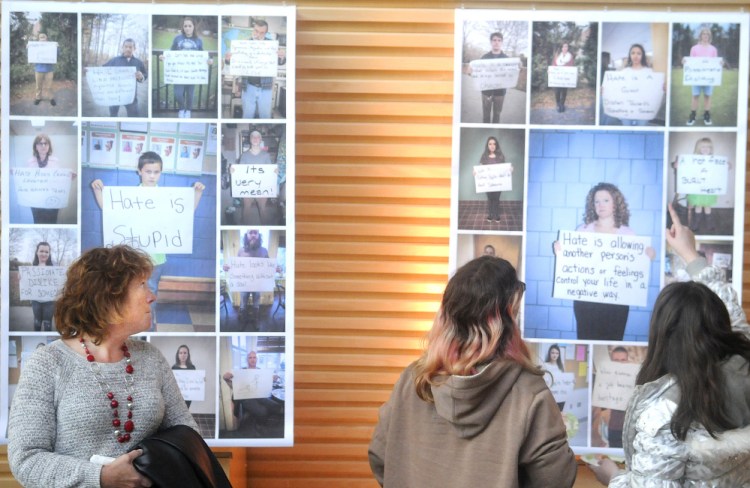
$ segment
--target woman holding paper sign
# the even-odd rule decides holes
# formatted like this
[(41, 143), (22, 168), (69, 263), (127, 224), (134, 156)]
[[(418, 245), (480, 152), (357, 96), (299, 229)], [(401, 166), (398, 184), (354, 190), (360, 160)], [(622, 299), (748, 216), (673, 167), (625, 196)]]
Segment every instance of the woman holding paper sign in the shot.
[[(32, 300), (31, 303), (34, 319), (34, 331), (51, 331), (51, 328), (55, 305), (55, 301), (40, 301)], [(36, 247), (35, 254), (32, 265), (35, 266), (54, 266), (51, 257), (51, 246), (46, 242), (39, 242)]]
[[(60, 160), (54, 155), (51, 140), (46, 134), (41, 133), (35, 137), (32, 148), (33, 156), (27, 162), (27, 167), (36, 168), (60, 169)], [(31, 207), (34, 224), (57, 224), (59, 208), (37, 208)], [(75, 173), (71, 172), (71, 178), (75, 178)]]
[[(625, 67), (622, 71), (623, 73), (635, 71), (641, 73), (647, 73), (653, 71), (648, 62), (644, 47), (640, 44), (632, 44), (628, 52), (628, 59)], [(620, 119), (621, 124), (625, 126), (646, 126), (649, 121), (644, 119), (624, 119)], [(604, 87), (602, 87), (602, 92), (604, 91)]]
[[(559, 51), (554, 56), (552, 62), (552, 66), (574, 66), (575, 63), (573, 55), (569, 51), (569, 44), (565, 41), (561, 46)], [(565, 112), (565, 104), (568, 88), (560, 87), (555, 87), (554, 89), (557, 108), (557, 112)]]
[(381, 486), (437, 487), (443, 486), (572, 487), (576, 474), (576, 461), (568, 444), (565, 426), (553, 396), (543, 380), (543, 372), (531, 359), (529, 350), (522, 339), (517, 320), (525, 287), (508, 261), (498, 257), (481, 256), (460, 267), (448, 282), (423, 355), (402, 373), (387, 403), (381, 407), (379, 417), (369, 448), (369, 460), (372, 471)]
[[(198, 428), (187, 408), (167, 361), (152, 344), (130, 337), (149, 330), (151, 323), (151, 304), (156, 298), (146, 285), (153, 266), (149, 255), (121, 244), (108, 248), (94, 248), (81, 255), (68, 269), (66, 282), (55, 310), (55, 324), (62, 338), (36, 350), (26, 361), (13, 398), (8, 425), (8, 457), (12, 473), (23, 486), (44, 487), (79, 486), (84, 487), (132, 487), (151, 486), (151, 481), (134, 469), (133, 462), (143, 451), (134, 448), (146, 437), (175, 425), (186, 425), (198, 432)], [(96, 459), (101, 456), (114, 458), (110, 464), (103, 465)]]
[[(556, 344), (552, 344), (548, 350), (544, 364), (544, 368), (552, 377), (552, 381), (554, 382), (556, 373), (562, 373), (565, 371), (564, 364), (562, 360), (560, 347)], [(561, 402), (556, 402), (561, 412), (564, 409), (565, 401)]]
[[(505, 163), (505, 157), (501, 149), (497, 138), (490, 136), (487, 140), (482, 156), (480, 158), (480, 164), (483, 165)], [(500, 205), (500, 197), (502, 192), (496, 191), (494, 192), (486, 192), (488, 203), (488, 212), (486, 218), (486, 222), (499, 222), (501, 218)]]
[[(173, 366), (172, 365), (172, 370), (195, 370), (196, 368), (191, 361), (189, 346), (185, 345), (180, 345), (177, 350), (175, 354), (175, 362)], [(187, 407), (189, 408), (192, 402), (187, 400), (185, 402)]]
[[(173, 40), (170, 50), (174, 51), (187, 50), (203, 51), (203, 43), (196, 33), (196, 24), (194, 19), (190, 17), (185, 17), (182, 22), (180, 33)], [(174, 84), (174, 97), (178, 110), (178, 118), (191, 118), (191, 114), (195, 85)], [(210, 57), (207, 64), (211, 65), (213, 62)], [(162, 61), (164, 56), (159, 56)]]
[[(590, 189), (586, 199), (584, 223), (577, 227), (576, 232), (587, 232), (622, 235), (635, 235), (634, 231), (628, 226), (630, 215), (627, 203), (624, 196), (617, 186), (610, 183), (599, 183)], [(591, 340), (613, 340), (622, 341), (629, 313), (629, 305), (624, 305), (581, 301), (575, 300), (573, 305), (577, 326), (577, 338)], [(645, 252), (652, 261), (655, 256), (654, 248), (648, 247)], [(560, 250), (560, 244), (556, 241), (553, 246), (556, 255)]]
[(688, 265), (687, 269), (693, 281), (671, 283), (663, 289), (656, 301), (651, 319), (647, 354), (636, 380), (636, 389), (628, 404), (624, 427), (626, 469), (620, 472), (614, 462), (605, 458), (592, 468), (600, 482), (616, 488), (649, 486), (668, 487), (731, 487), (750, 486), (750, 351), (749, 328), (735, 291), (725, 280), (723, 269), (707, 265), (706, 258), (700, 257), (696, 249), (695, 237), (688, 227), (682, 225), (671, 204), (669, 210), (674, 224), (666, 232), (667, 242)]
[[(700, 194), (687, 194), (688, 212), (688, 227), (694, 232), (698, 233), (705, 223), (709, 234), (715, 231), (715, 226), (711, 217), (712, 213), (711, 209), (718, 202), (718, 195)], [(702, 137), (696, 141), (693, 154), (700, 155), (713, 155), (714, 151), (712, 140), (708, 137)], [(672, 162), (672, 167), (677, 169), (679, 156)]]

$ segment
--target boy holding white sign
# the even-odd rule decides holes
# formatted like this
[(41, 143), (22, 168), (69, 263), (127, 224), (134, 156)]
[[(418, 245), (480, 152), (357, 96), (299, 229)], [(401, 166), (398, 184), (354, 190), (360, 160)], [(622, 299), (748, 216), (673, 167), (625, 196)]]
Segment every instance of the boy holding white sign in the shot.
[[(139, 186), (144, 187), (158, 187), (158, 183), (162, 173), (163, 165), (161, 157), (156, 153), (152, 151), (147, 151), (141, 155), (138, 161), (138, 167), (137, 172), (141, 182)], [(164, 265), (167, 260), (166, 254), (162, 253), (150, 253), (153, 264), (153, 270), (148, 281), (149, 287), (153, 291), (154, 295), (158, 295), (158, 286), (160, 278), (163, 272)], [(101, 208), (103, 208), (103, 198), (104, 184), (101, 179), (96, 179), (91, 184), (97, 204)], [(196, 209), (200, 201), (202, 194), (205, 189), (205, 185), (198, 180), (192, 185), (195, 191), (194, 196), (194, 204), (193, 211)], [(152, 330), (155, 330), (156, 313), (155, 309), (156, 305), (156, 301), (151, 303), (152, 311)]]

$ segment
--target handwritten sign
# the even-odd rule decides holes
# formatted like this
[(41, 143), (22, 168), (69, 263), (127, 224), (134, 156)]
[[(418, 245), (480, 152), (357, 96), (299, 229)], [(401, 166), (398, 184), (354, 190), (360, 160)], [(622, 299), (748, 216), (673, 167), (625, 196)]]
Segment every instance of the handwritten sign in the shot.
[(67, 207), (71, 185), (71, 171), (67, 169), (29, 168), (14, 168), (13, 173), (16, 196), (19, 205), (25, 207), (58, 209)]
[(279, 42), (275, 40), (233, 40), (231, 43), (231, 63), (229, 66), (229, 72), (231, 76), (277, 77), (278, 69), (278, 56)]
[(130, 187), (108, 186), (103, 189), (103, 246), (126, 244), (150, 253), (192, 254), (194, 190), (190, 188), (146, 187)]
[(723, 59), (719, 57), (685, 57), (683, 67), (683, 85), (690, 86), (720, 86), (722, 82), (722, 71)]
[(115, 106), (131, 104), (135, 98), (136, 90), (135, 67), (89, 67), (86, 71), (86, 76), (87, 84), (91, 92), (95, 104), (102, 106)]
[(263, 398), (270, 398), (273, 384), (273, 370), (255, 369), (241, 369), (237, 370), (233, 370), (233, 398), (237, 400)]
[(635, 386), (636, 377), (640, 368), (640, 364), (616, 362), (607, 360), (596, 364), (597, 371), (594, 382), (591, 405), (597, 407), (625, 411), (629, 400), (634, 390)]
[(62, 266), (19, 266), (20, 280), (20, 296), (21, 300), (31, 300), (43, 302), (52, 301), (56, 299), (65, 284), (67, 268)]
[(574, 66), (549, 66), (547, 71), (548, 81), (548, 87), (576, 88), (577, 84), (578, 69)]
[(190, 50), (172, 51), (164, 51), (164, 82), (168, 84), (208, 84), (208, 75), (209, 71), (207, 51), (196, 51)]
[(605, 114), (621, 119), (648, 120), (654, 119), (661, 106), (664, 95), (664, 74), (651, 71), (624, 71), (605, 71), (601, 95)]
[(646, 306), (650, 271), (650, 259), (645, 252), (651, 244), (651, 237), (632, 236), (568, 231), (560, 230), (558, 242), (561, 248), (556, 255), (556, 261), (553, 294), (553, 298), (591, 302), (640, 306)]
[(723, 195), (727, 193), (729, 167), (728, 158), (722, 156), (687, 154), (678, 156), (676, 192), (688, 194)]
[(40, 41), (30, 41), (27, 46), (27, 55), (29, 63), (50, 64), (56, 64), (57, 60), (58, 42)]
[(253, 198), (266, 197), (275, 198), (278, 194), (278, 165), (274, 165), (264, 164), (260, 165), (250, 164), (236, 164), (232, 166), (232, 198)]
[(508, 191), (512, 190), (512, 163), (501, 163), (499, 164), (478, 165), (473, 167), (473, 171), (475, 180), (475, 191), (478, 193), (500, 191)]
[(191, 401), (205, 401), (205, 390), (206, 374), (205, 370), (190, 370), (177, 369), (172, 370), (184, 400)]
[(472, 72), (472, 77), (474, 78), (479, 90), (483, 91), (506, 88), (514, 88), (517, 84), (520, 71), (520, 58), (500, 58), (498, 59), (482, 59), (471, 61), (470, 65)]
[(275, 259), (271, 258), (235, 257), (231, 257), (226, 261), (229, 266), (228, 275), (228, 282), (230, 290), (237, 292), (250, 292), (273, 291), (275, 287), (275, 274), (277, 265)]
[(571, 372), (562, 372), (558, 369), (550, 370), (543, 376), (556, 402), (567, 402), (573, 392), (575, 384), (575, 375)]

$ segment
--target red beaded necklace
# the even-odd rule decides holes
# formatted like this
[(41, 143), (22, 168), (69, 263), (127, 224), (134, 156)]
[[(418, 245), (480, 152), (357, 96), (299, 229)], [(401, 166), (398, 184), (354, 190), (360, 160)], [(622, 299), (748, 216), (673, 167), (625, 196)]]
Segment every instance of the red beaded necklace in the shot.
[(131, 363), (131, 357), (127, 346), (124, 342), (121, 348), (125, 358), (126, 365), (125, 370), (125, 383), (127, 395), (127, 420), (122, 424), (118, 413), (119, 402), (116, 400), (115, 395), (102, 375), (99, 365), (85, 343), (83, 338), (80, 338), (80, 343), (84, 350), (87, 359), (96, 378), (100, 388), (105, 394), (108, 400), (113, 413), (113, 417), (112, 424), (115, 429), (114, 434), (119, 443), (123, 443), (128, 442), (131, 438), (130, 433), (134, 430), (133, 413), (133, 404), (132, 389), (134, 381), (132, 376), (134, 369)]

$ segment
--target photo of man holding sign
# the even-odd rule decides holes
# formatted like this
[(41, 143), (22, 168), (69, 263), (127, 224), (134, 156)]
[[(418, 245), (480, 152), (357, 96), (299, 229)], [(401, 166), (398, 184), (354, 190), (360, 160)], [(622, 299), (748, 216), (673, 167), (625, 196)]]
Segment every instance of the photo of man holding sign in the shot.
[[(82, 49), (82, 56), (88, 91), (84, 91), (82, 108), (83, 116), (118, 117), (121, 106), (125, 108), (125, 117), (139, 117), (147, 115), (148, 86), (144, 83), (148, 76), (148, 69), (144, 61), (134, 55), (140, 50), (147, 53), (148, 29), (148, 17), (144, 15), (122, 15), (114, 16), (110, 14), (104, 20), (102, 15), (83, 15), (84, 25), (92, 25), (92, 30), (83, 32)], [(103, 44), (101, 38), (106, 39)]]

